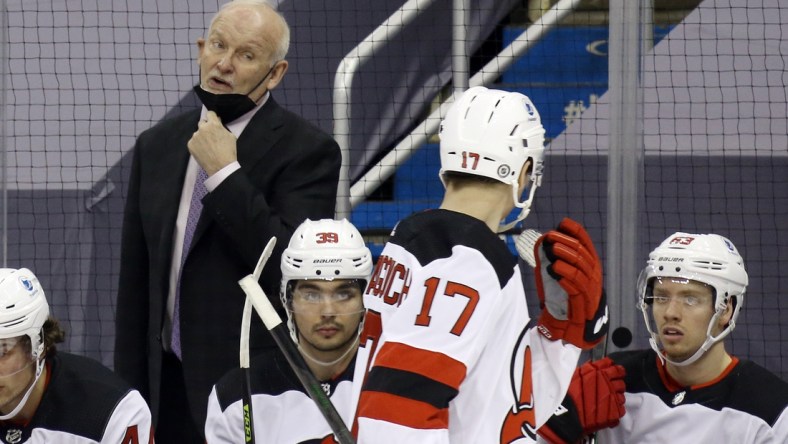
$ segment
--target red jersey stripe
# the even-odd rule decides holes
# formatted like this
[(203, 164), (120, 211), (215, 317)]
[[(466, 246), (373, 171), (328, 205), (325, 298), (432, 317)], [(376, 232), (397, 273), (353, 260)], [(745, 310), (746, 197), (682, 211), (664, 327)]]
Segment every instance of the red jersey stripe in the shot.
[(371, 391), (363, 391), (359, 401), (359, 416), (398, 424), (408, 427), (419, 429), (448, 429), (448, 408), (439, 409), (427, 403), (386, 393)]
[(461, 362), (452, 358), (445, 354), (413, 347), (405, 344), (393, 342), (387, 342), (382, 347), (375, 361), (374, 366), (386, 367), (418, 374), (453, 388), (457, 390), (466, 376), (466, 366)]

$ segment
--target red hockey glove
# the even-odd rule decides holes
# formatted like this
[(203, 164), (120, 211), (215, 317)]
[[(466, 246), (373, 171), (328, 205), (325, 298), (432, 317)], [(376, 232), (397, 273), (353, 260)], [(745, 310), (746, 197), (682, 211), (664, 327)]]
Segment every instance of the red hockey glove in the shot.
[(576, 443), (584, 437), (601, 429), (615, 427), (625, 412), (625, 385), (624, 381), (625, 370), (622, 366), (614, 364), (610, 358), (589, 362), (576, 369), (566, 397), (554, 414), (537, 432), (551, 444)]
[(536, 259), (535, 276), (537, 290), (542, 312), (539, 318), (537, 328), (546, 337), (553, 340), (563, 340), (582, 349), (590, 349), (600, 342), (609, 329), (608, 310), (603, 289), (602, 267), (592, 241), (582, 225), (566, 217), (557, 228), (541, 236), (534, 247)]

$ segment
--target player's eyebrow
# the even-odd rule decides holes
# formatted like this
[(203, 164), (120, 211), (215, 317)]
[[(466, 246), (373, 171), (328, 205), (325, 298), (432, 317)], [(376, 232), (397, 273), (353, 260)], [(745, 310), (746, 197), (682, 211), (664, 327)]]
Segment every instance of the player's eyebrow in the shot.
[[(322, 288), (317, 285), (311, 282), (301, 282), (296, 288), (300, 290), (302, 289), (315, 290), (319, 290)], [(354, 282), (344, 282), (335, 288), (334, 290), (343, 290), (347, 289), (360, 288), (358, 284)]]

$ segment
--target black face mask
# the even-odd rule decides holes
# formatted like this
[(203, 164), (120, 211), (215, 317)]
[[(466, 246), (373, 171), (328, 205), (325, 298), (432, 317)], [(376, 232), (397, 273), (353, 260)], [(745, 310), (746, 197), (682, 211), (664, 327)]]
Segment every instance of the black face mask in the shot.
[(206, 91), (198, 84), (193, 89), (201, 101), (208, 110), (216, 113), (223, 123), (229, 123), (233, 121), (255, 108), (257, 104), (246, 95), (236, 93), (222, 94), (217, 94)]
[[(223, 124), (227, 124), (254, 109), (258, 105), (245, 94), (232, 93), (222, 94), (217, 94), (206, 91), (198, 84), (193, 89), (198, 97), (208, 110), (216, 113), (221, 120)], [(276, 63), (271, 68), (255, 86), (250, 91), (250, 93), (260, 86), (273, 70)]]

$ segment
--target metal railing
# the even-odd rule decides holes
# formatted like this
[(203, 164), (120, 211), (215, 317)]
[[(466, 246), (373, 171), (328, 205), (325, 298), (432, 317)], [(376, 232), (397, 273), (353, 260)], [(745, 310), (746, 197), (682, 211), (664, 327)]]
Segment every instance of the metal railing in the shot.
[(338, 66), (334, 81), (333, 106), (333, 115), (334, 123), (333, 127), (334, 137), (339, 145), (342, 155), (337, 198), (336, 218), (348, 217), (351, 209), (349, 200), (350, 192), (349, 168), (352, 112), (351, 95), (355, 74), (365, 61), (369, 59), (390, 39), (397, 36), (406, 27), (413, 22), (420, 12), (430, 6), (436, 0), (409, 0), (371, 33), (345, 56)]
[[(428, 138), (438, 130), (441, 120), (457, 93), (437, 108), (421, 123), (398, 143), (392, 150), (353, 185), (349, 187), (348, 168), (351, 128), (350, 122), (352, 105), (350, 99), (353, 77), (364, 61), (372, 57), (377, 49), (383, 44), (382, 39), (385, 35), (397, 34), (415, 18), (419, 8), (425, 8), (431, 1), (422, 1), (410, 0), (347, 55), (340, 64), (335, 80), (334, 101), (334, 136), (342, 151), (343, 160), (337, 206), (337, 217), (347, 217), (351, 209), (364, 200), (395, 172), (397, 168), (409, 159), (413, 153), (427, 142)], [(470, 79), (469, 86), (487, 85), (491, 83), (513, 64), (516, 59), (522, 55), (578, 6), (581, 0), (560, 0), (529, 27)], [(453, 38), (458, 39), (456, 31)], [(458, 66), (456, 60), (452, 66)]]

